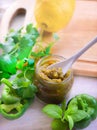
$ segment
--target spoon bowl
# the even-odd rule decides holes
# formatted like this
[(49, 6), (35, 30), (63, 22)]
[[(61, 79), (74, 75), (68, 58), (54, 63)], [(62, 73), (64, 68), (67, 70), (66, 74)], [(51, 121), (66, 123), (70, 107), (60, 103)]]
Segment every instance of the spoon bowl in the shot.
[(58, 62), (49, 66), (48, 69), (55, 68), (60, 68), (58, 67), (62, 68), (63, 73), (64, 73), (65, 75), (68, 70), (77, 59), (86, 51), (93, 45), (97, 42), (97, 36), (88, 43), (79, 51), (69, 58), (60, 62)]

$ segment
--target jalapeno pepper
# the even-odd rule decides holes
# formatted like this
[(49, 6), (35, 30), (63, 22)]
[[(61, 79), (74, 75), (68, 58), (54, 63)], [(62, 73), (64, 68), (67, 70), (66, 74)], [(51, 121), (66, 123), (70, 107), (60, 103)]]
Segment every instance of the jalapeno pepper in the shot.
[(2, 116), (8, 119), (16, 119), (22, 116), (27, 109), (30, 105), (32, 103), (32, 99), (28, 100), (21, 101), (23, 102), (21, 103), (19, 102), (12, 104), (7, 105), (9, 104), (3, 104), (3, 103), (1, 100), (0, 103), (1, 101), (0, 106), (0, 112)]
[(94, 120), (97, 116), (97, 101), (94, 97), (87, 94), (82, 94), (78, 95), (71, 99), (68, 104), (68, 108), (71, 107), (76, 106), (78, 110), (82, 110), (86, 112), (87, 112), (87, 114), (88, 116), (83, 119), (82, 120), (75, 123), (75, 127), (78, 128), (84, 128), (88, 126), (92, 120)]

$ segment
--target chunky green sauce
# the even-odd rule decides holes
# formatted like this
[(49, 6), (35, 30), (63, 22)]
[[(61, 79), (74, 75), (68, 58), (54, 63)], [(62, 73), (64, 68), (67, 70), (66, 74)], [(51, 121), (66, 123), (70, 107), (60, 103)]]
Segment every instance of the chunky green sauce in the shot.
[(55, 62), (59, 62), (60, 61), (59, 57), (53, 56), (49, 56), (44, 59), (43, 57), (43, 60), (39, 61), (36, 67), (36, 71), (35, 76), (36, 74), (35, 81), (35, 85), (36, 85), (38, 89), (37, 96), (43, 101), (47, 103), (53, 103), (58, 104), (62, 102), (68, 93), (71, 88), (73, 83), (73, 78), (74, 80), (71, 68), (65, 75), (64, 75), (62, 71), (62, 68), (57, 68), (47, 69), (48, 66), (55, 63)]
[(59, 83), (63, 81), (68, 77), (69, 77), (70, 73), (70, 71), (69, 71), (64, 75), (62, 71), (62, 68), (54, 68), (50, 69), (45, 68), (41, 69), (41, 70), (39, 74), (41, 78), (47, 81), (52, 82)]

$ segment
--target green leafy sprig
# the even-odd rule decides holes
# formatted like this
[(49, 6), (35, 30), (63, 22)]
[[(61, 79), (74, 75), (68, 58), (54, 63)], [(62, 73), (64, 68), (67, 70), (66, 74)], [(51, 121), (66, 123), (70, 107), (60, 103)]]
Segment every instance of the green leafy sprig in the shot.
[(51, 123), (52, 129), (53, 130), (68, 130), (68, 128), (71, 130), (73, 129), (75, 123), (82, 120), (87, 117), (88, 117), (87, 111), (86, 113), (84, 110), (79, 110), (77, 106), (78, 105), (74, 105), (67, 107), (66, 104), (65, 99), (59, 107), (59, 105), (51, 104), (46, 105), (42, 110), (45, 114), (52, 118), (53, 118), (52, 125)]
[[(18, 69), (24, 71), (27, 69), (31, 68), (34, 69), (34, 65), (33, 65), (35, 61), (33, 60), (37, 59), (41, 58), (41, 57), (49, 55), (52, 47), (57, 40), (58, 40), (58, 36), (55, 34), (53, 35), (54, 41), (50, 43), (45, 47), (43, 45), (43, 41), (40, 41), (40, 37), (41, 37), (36, 27), (35, 27), (31, 24), (30, 24), (25, 27), (23, 29), (23, 27), (16, 31), (12, 29), (7, 35), (5, 39), (5, 40), (4, 44), (0, 43), (0, 50), (2, 50), (2, 55), (0, 55), (0, 81), (3, 78), (10, 78), (11, 75), (16, 74), (16, 73)], [(38, 45), (38, 51), (35, 51), (34, 48), (37, 47)]]

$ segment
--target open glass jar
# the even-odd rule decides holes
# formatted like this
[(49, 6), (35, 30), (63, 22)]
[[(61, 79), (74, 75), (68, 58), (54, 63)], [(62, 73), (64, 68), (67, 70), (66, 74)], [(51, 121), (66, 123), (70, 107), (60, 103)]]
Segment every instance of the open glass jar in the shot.
[[(52, 64), (56, 62), (58, 62), (64, 60), (64, 58), (60, 56), (56, 55), (49, 55), (51, 56), (47, 56), (40, 59), (36, 65), (35, 80), (35, 82), (34, 82), (38, 89), (37, 96), (38, 98), (47, 103), (49, 103), (60, 104), (64, 99), (67, 94), (71, 88), (73, 83), (74, 77), (73, 79), (73, 74), (72, 69), (69, 69), (67, 73), (66, 73), (64, 78), (60, 83), (60, 79), (49, 79), (45, 76), (41, 74), (43, 74), (42, 72), (43, 70), (47, 70), (47, 67)], [(56, 80), (57, 82), (54, 81)]]

